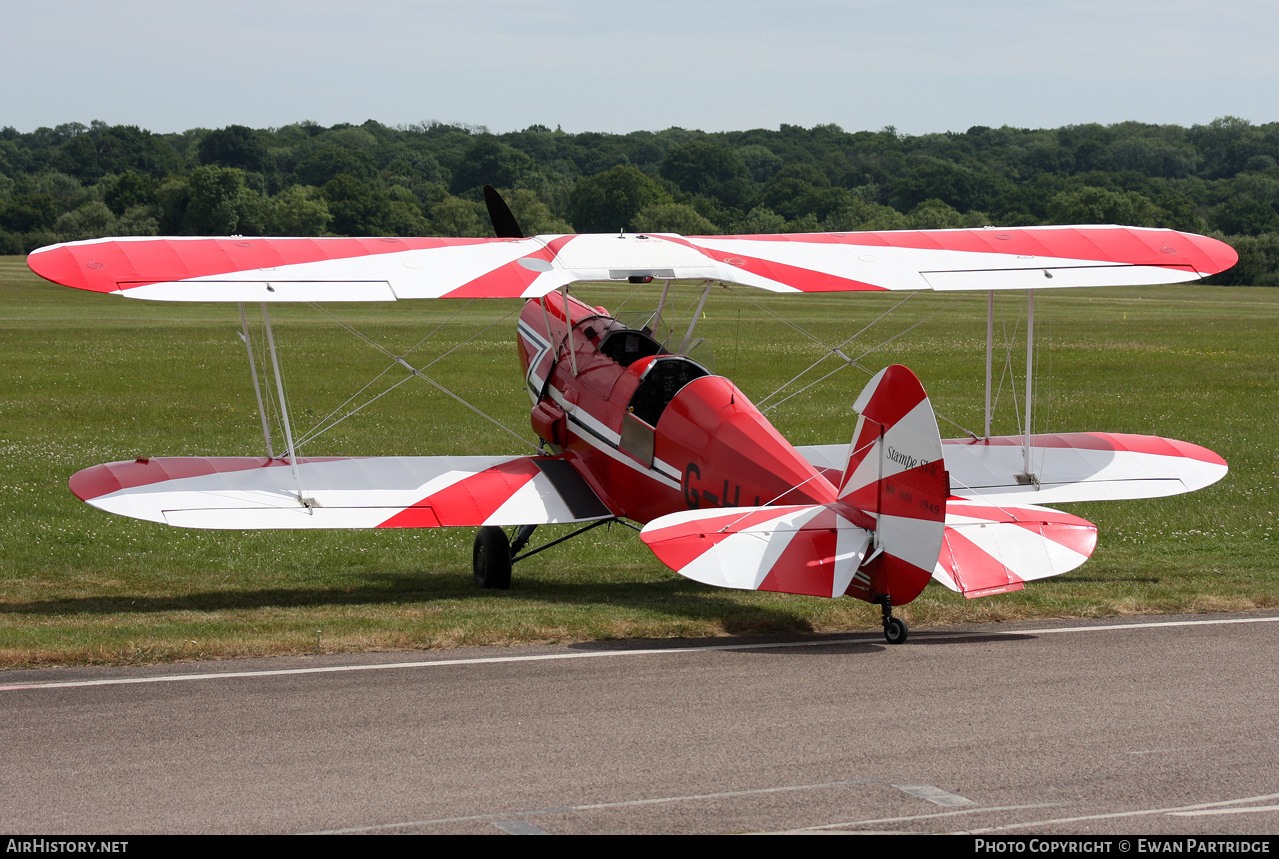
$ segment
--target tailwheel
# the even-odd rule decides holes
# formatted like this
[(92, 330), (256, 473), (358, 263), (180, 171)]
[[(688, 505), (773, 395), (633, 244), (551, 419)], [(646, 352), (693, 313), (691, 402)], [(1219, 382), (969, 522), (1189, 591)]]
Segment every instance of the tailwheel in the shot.
[(900, 644), (906, 642), (908, 635), (908, 627), (904, 621), (892, 615), (892, 609), (891, 596), (886, 594), (877, 597), (877, 601), (881, 607), (883, 628), (886, 641), (890, 644)]
[(508, 590), (511, 582), (512, 556), (509, 540), (502, 528), (494, 526), (485, 526), (478, 530), (475, 540), (473, 552), (473, 569), (475, 581), (480, 588)]

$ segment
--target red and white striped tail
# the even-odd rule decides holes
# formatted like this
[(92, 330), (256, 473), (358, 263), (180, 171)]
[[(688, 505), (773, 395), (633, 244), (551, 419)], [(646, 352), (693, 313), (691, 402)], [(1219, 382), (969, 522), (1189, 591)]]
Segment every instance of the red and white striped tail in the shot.
[(994, 506), (980, 502), (952, 499), (948, 505), (944, 544), (933, 576), (946, 586), (971, 598), (1023, 589), (1024, 582), (1065, 573), (1083, 564), (1096, 548), (1097, 526), (1079, 517), (1038, 506)]
[(641, 538), (661, 561), (685, 577), (706, 584), (722, 587), (832, 597), (842, 596), (867, 554), (872, 535), (826, 505), (732, 508), (684, 511), (655, 519), (642, 529)]
[(703, 583), (732, 588), (776, 591), (832, 597), (848, 594), (871, 602), (887, 595), (892, 604), (903, 604), (915, 598), (931, 578), (943, 543), (948, 478), (942, 463), (941, 441), (931, 406), (916, 376), (903, 366), (892, 366), (879, 373), (860, 395), (854, 407), (861, 413), (837, 499), (829, 504), (690, 510), (658, 518), (643, 528), (642, 539), (663, 562), (684, 576)]
[(847, 466), (839, 485), (839, 504), (859, 510), (874, 520), (874, 550), (872, 557), (855, 576), (847, 593), (871, 601), (886, 595), (898, 606), (916, 598), (933, 575), (944, 540), (946, 505), (950, 494), (949, 479), (944, 463), (940, 435), (930, 401), (917, 377), (906, 366), (894, 365), (882, 370), (866, 386), (854, 405), (860, 415), (849, 450)]

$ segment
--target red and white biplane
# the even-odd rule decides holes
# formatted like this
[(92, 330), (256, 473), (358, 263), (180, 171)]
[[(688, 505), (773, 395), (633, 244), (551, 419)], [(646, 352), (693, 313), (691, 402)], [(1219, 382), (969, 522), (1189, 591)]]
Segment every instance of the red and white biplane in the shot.
[[(1021, 589), (1024, 582), (1068, 572), (1086, 561), (1097, 543), (1094, 524), (1038, 504), (1169, 495), (1203, 488), (1225, 476), (1226, 462), (1202, 446), (1155, 437), (1087, 432), (986, 438), (942, 440), (925, 390), (909, 369), (895, 364), (876, 374), (853, 404), (859, 415), (850, 443), (794, 448), (735, 385), (653, 335), (656, 324), (634, 329), (567, 293), (576, 282), (702, 281), (737, 284), (780, 293), (882, 290), (1019, 290), (1185, 282), (1220, 272), (1237, 262), (1236, 252), (1220, 241), (1170, 230), (1107, 226), (699, 237), (659, 234), (523, 236), (498, 196), (487, 194), (498, 238), (114, 238), (49, 246), (29, 255), (31, 270), (56, 284), (152, 301), (239, 302), (261, 304), (274, 359), (267, 306), (271, 302), (358, 302), (429, 298), (526, 298), (516, 334), (539, 456), (296, 458), (285, 410), (286, 450), (263, 457), (157, 458), (93, 466), (70, 478), (73, 494), (102, 510), (182, 527), (231, 529), (479, 526), (474, 549), (474, 578), (483, 587), (504, 588), (536, 525), (556, 523), (646, 522), (640, 536), (663, 563), (692, 580), (723, 587), (862, 599), (880, 605), (888, 642), (905, 641), (907, 629), (891, 608), (914, 600), (932, 578), (970, 598)], [(503, 529), (519, 527), (513, 545)]]

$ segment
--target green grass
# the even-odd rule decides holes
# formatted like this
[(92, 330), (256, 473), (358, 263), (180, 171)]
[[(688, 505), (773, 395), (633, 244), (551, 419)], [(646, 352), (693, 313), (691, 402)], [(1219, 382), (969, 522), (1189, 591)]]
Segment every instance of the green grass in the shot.
[[(70, 474), (95, 463), (147, 455), (244, 455), (264, 450), (234, 306), (145, 303), (45, 285), (13, 257), (0, 259), (0, 315), (5, 363), (0, 396), (0, 666), (141, 662), (194, 658), (560, 641), (867, 629), (878, 626), (878, 610), (862, 602), (716, 590), (683, 580), (656, 561), (628, 528), (601, 529), (517, 565), (510, 592), (480, 592), (470, 582), (471, 531), (193, 532), (106, 515), (79, 502), (65, 489)], [(1099, 524), (1100, 544), (1091, 561), (1074, 572), (1010, 594), (969, 601), (935, 585), (899, 613), (913, 624), (1257, 608), (1279, 606), (1275, 393), (1278, 385), (1279, 290), (1189, 287), (1042, 292), (1037, 300), (1041, 382), (1036, 429), (1156, 433), (1208, 445), (1231, 462), (1231, 475), (1206, 491), (1168, 499), (1072, 505), (1068, 509)], [(978, 433), (982, 427), (985, 296), (918, 295), (843, 349), (850, 357), (916, 327), (860, 360), (867, 372), (846, 367), (768, 414), (796, 444), (844, 442), (852, 435), (852, 402), (870, 372), (899, 361), (918, 373), (942, 416)], [(409, 354), (418, 365), (481, 332), (429, 371), (440, 381), (531, 440), (514, 350), (515, 301), (332, 306), (330, 310), (399, 354), (456, 312), (431, 341)], [(834, 345), (871, 323), (904, 296), (856, 295), (786, 297), (716, 290), (697, 331), (716, 347), (715, 366), (758, 402), (826, 351), (773, 317), (779, 314)], [(518, 453), (520, 442), (429, 386), (413, 380), (303, 448), (307, 455)], [(310, 307), (274, 307), (295, 425), (305, 429), (389, 365), (387, 360)], [(655, 305), (658, 289), (613, 286), (580, 289), (581, 296), (617, 311)], [(1016, 380), (1004, 382), (994, 432), (1018, 432), (1012, 389), (1020, 401), (1023, 345), (1011, 344)], [(996, 317), (1011, 328), (1024, 306), (1022, 297), (1000, 296)], [(686, 285), (672, 302), (686, 314), (698, 295)], [(800, 385), (834, 367), (829, 360)], [(943, 435), (963, 434), (943, 419)]]

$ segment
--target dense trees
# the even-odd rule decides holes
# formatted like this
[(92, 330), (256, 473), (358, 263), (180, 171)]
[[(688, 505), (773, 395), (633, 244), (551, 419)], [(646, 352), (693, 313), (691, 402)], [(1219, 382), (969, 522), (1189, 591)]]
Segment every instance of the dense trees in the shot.
[(480, 192), (485, 183), (501, 188), (527, 234), (629, 229), (694, 234), (924, 228), (1076, 222), (1112, 222), (1225, 234), (1246, 259), (1222, 280), (1279, 285), (1279, 122), (1259, 126), (1231, 116), (1189, 128), (1128, 123), (1039, 129), (973, 127), (964, 132), (905, 136), (892, 129), (849, 133), (833, 125), (713, 133), (677, 128), (654, 132), (572, 134), (540, 125), (502, 135), (482, 128), (434, 123), (392, 128), (371, 121), (328, 128), (307, 122), (269, 130), (234, 126), (158, 135), (133, 126), (69, 123), (28, 133), (0, 128), (0, 252), (19, 253), (49, 242), (108, 234), (491, 235)]

